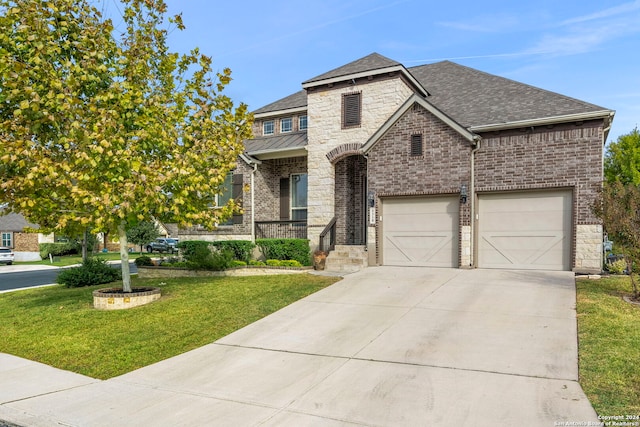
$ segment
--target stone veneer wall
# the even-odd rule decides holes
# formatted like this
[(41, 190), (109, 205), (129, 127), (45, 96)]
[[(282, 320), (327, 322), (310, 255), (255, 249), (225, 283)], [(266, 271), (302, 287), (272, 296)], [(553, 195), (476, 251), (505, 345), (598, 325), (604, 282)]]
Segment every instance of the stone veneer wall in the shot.
[[(317, 247), (319, 235), (335, 214), (335, 196), (334, 167), (327, 157), (328, 153), (340, 145), (353, 143), (364, 144), (384, 123), (413, 93), (411, 89), (400, 77), (360, 82), (355, 85), (319, 88), (308, 91), (308, 114), (309, 118), (308, 141), (308, 192), (309, 196), (308, 217), (309, 226), (308, 233), (312, 248)], [(346, 129), (342, 129), (342, 94), (360, 92), (362, 104), (361, 126)]]

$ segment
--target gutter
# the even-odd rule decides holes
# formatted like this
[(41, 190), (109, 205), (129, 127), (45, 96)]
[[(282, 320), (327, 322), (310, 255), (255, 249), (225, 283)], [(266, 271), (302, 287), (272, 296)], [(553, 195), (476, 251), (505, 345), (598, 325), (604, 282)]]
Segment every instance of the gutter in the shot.
[(515, 128), (520, 128), (553, 124), (575, 121), (582, 121), (596, 119), (603, 119), (612, 118), (615, 112), (611, 110), (601, 110), (593, 112), (570, 114), (536, 119), (499, 123), (469, 127), (468, 130), (474, 132), (487, 132)]

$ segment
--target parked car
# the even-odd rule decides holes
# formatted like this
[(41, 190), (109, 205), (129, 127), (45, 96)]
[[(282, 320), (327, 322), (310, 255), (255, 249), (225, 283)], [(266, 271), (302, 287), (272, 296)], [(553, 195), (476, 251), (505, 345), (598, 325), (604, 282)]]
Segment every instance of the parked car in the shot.
[(166, 238), (157, 238), (156, 240), (148, 244), (146, 248), (147, 252), (151, 253), (155, 251), (161, 253), (172, 253), (177, 252), (178, 239)]
[(11, 248), (5, 247), (0, 247), (0, 263), (4, 263), (8, 265), (12, 264), (14, 260), (14, 254)]

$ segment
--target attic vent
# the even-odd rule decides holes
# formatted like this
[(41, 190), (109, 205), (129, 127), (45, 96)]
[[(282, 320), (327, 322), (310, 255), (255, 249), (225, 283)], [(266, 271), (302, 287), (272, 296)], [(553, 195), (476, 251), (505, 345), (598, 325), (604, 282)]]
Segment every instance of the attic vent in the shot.
[(342, 127), (345, 128), (357, 126), (360, 126), (361, 122), (361, 92), (356, 93), (344, 94), (342, 98)]
[(411, 134), (410, 153), (411, 156), (422, 156), (423, 154), (423, 143), (422, 134), (413, 134), (412, 136)]

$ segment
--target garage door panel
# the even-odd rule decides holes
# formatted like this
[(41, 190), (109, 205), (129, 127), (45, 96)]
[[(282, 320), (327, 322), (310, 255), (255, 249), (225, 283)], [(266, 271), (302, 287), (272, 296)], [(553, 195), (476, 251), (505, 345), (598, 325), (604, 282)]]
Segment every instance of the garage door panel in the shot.
[(387, 199), (383, 200), (382, 210), (383, 214), (383, 264), (388, 265), (447, 267), (457, 266), (458, 251), (457, 244), (458, 203), (456, 198), (437, 198), (409, 198)]
[(523, 193), (484, 195), (479, 198), (479, 267), (488, 268), (502, 268), (564, 270), (570, 269), (571, 193), (566, 190), (540, 193)]

